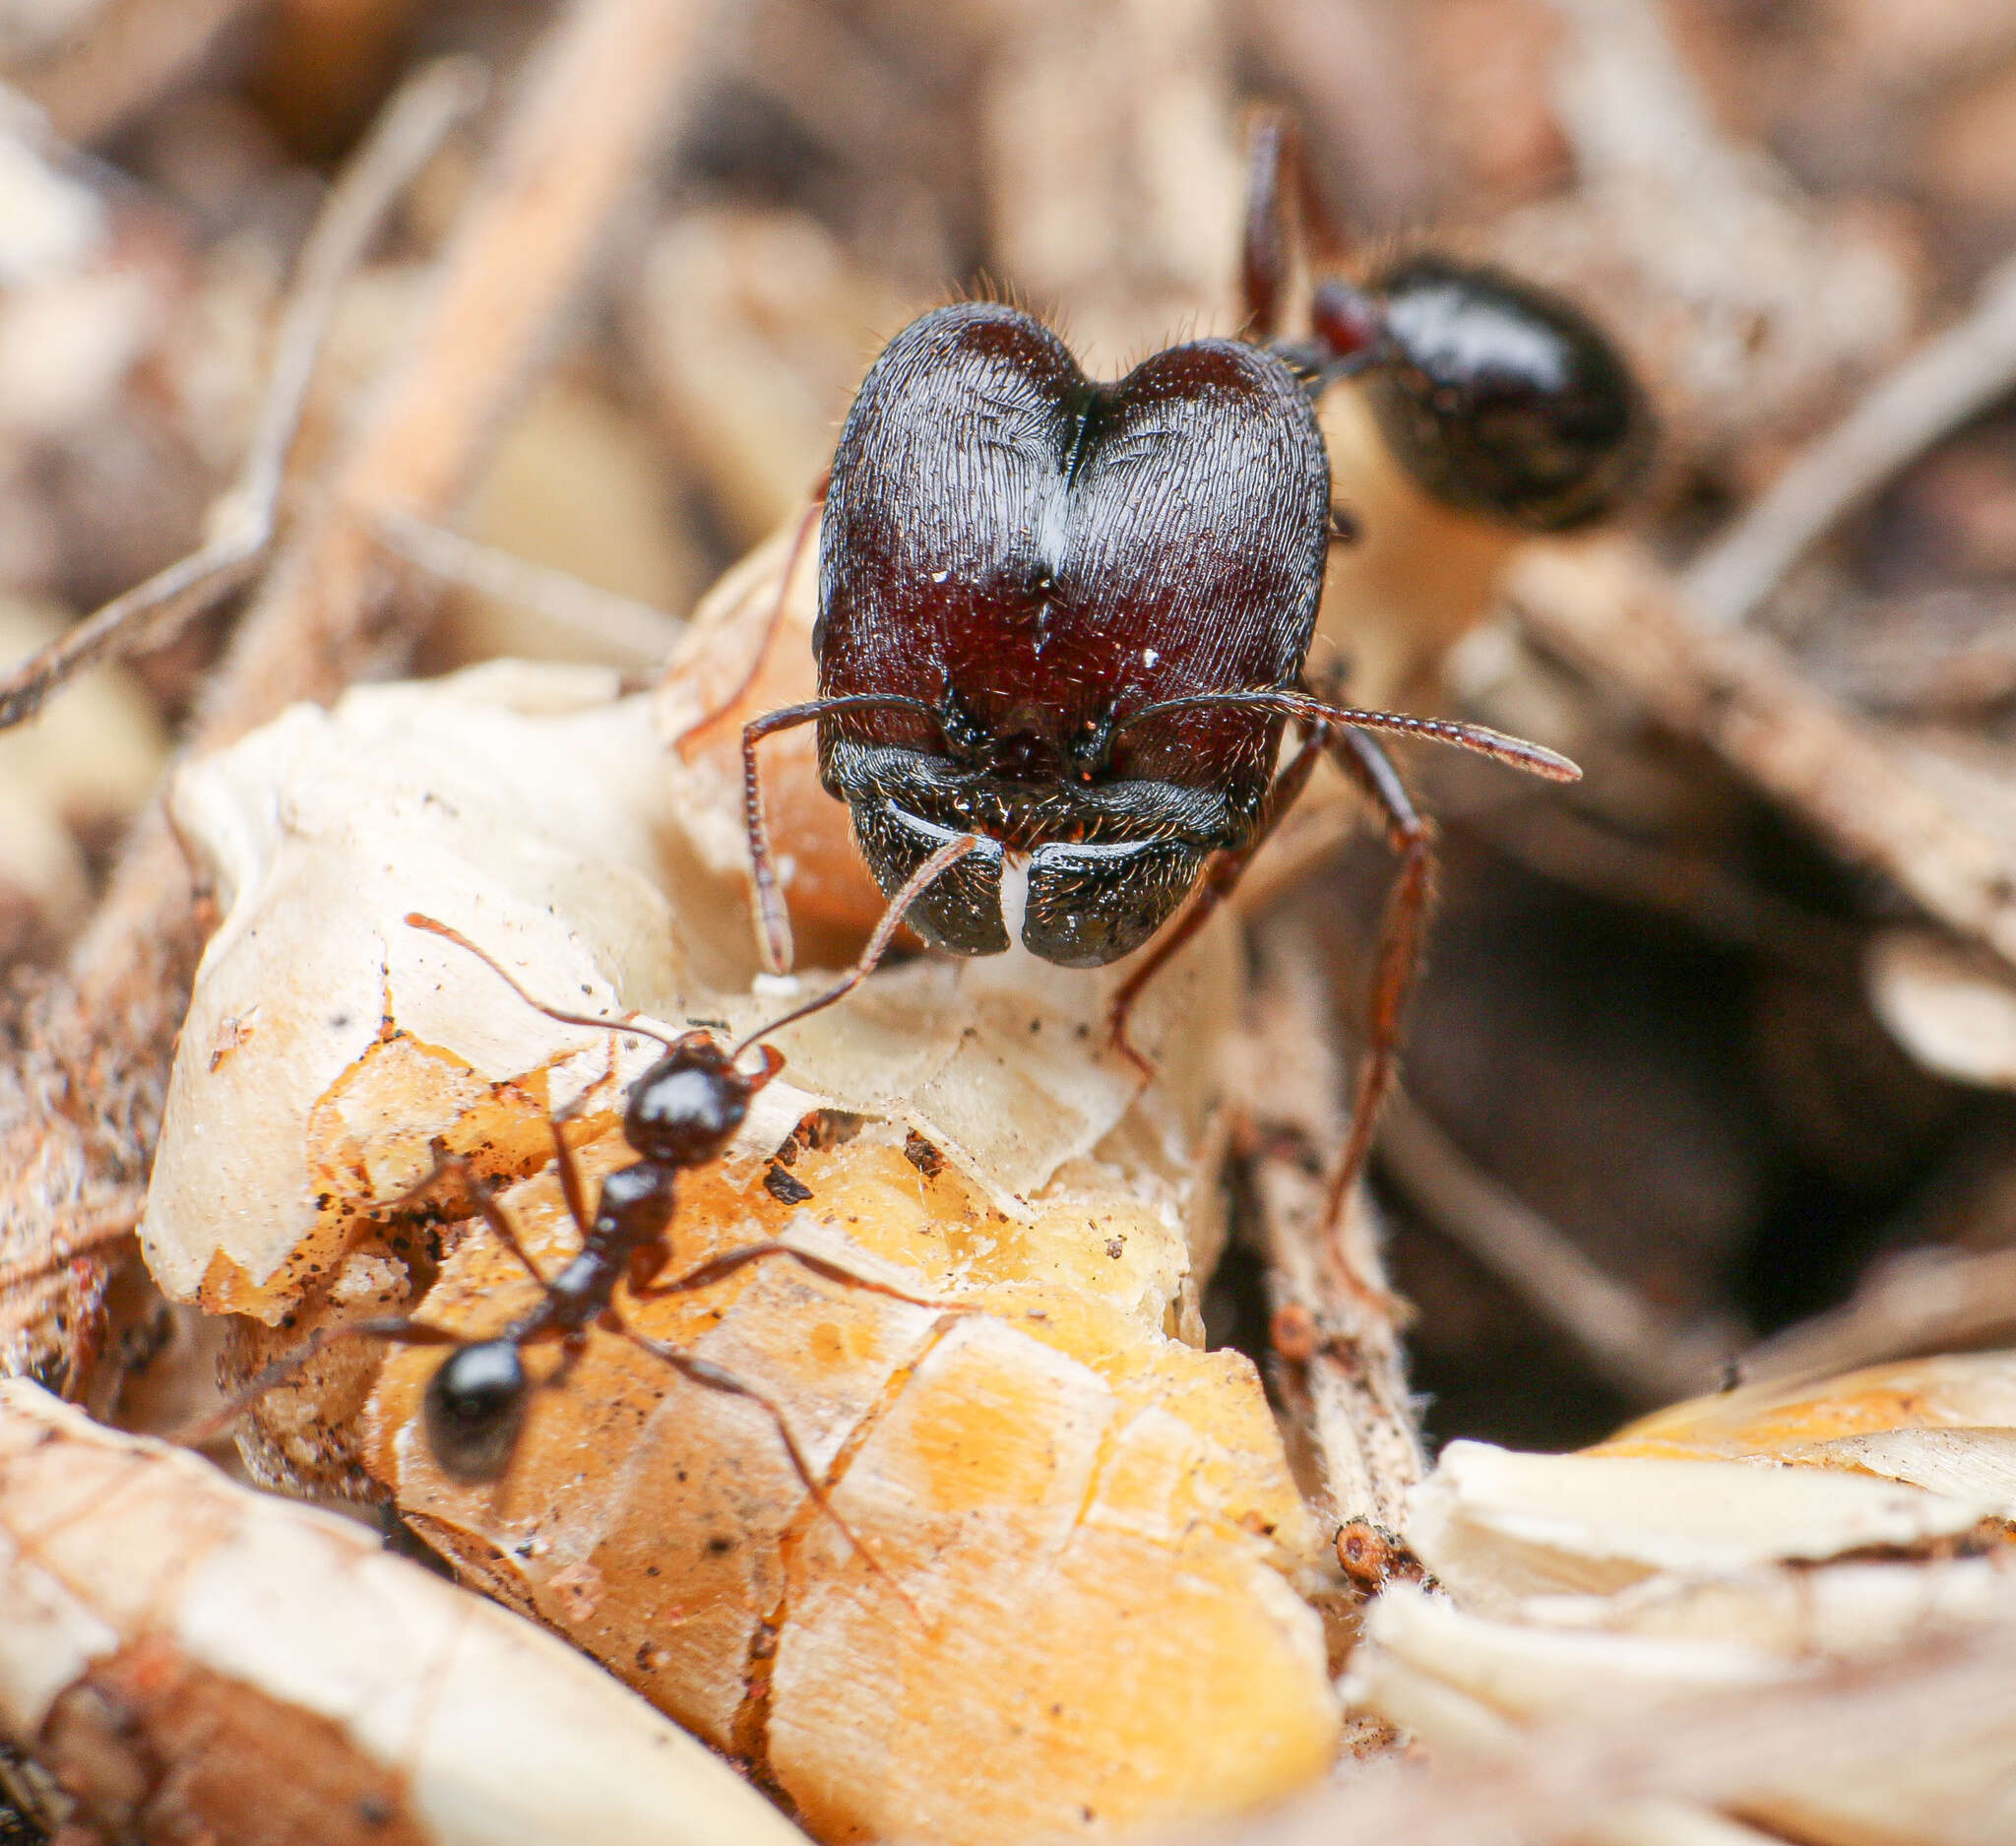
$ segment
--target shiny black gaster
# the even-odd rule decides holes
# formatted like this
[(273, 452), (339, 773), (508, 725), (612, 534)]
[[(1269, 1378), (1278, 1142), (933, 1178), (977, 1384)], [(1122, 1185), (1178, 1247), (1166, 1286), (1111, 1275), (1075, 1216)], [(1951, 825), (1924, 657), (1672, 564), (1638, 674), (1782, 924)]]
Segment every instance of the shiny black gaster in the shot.
[[(1385, 439), (1411, 473), (1443, 501), (1535, 531), (1559, 532), (1588, 524), (1613, 513), (1645, 476), (1655, 436), (1654, 419), (1630, 369), (1608, 338), (1573, 305), (1524, 281), (1428, 253), (1382, 274), (1367, 292), (1378, 306), (1385, 342), (1382, 361), (1363, 372), (1363, 384)], [(1343, 293), (1336, 284), (1318, 290), (1319, 324), (1327, 292)]]

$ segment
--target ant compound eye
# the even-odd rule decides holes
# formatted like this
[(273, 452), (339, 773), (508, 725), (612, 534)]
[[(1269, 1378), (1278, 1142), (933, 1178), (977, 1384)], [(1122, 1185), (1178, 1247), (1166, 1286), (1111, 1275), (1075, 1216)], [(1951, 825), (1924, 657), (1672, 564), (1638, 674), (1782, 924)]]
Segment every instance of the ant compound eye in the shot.
[(716, 1159), (745, 1118), (752, 1086), (729, 1067), (718, 1048), (710, 1045), (678, 1048), (653, 1067), (633, 1088), (625, 1118), (625, 1138), (646, 1161), (686, 1168), (702, 1166)]
[(1057, 965), (1077, 968), (1108, 965), (1143, 944), (1178, 907), (1201, 871), (1205, 854), (1200, 848), (1179, 839), (1113, 844), (1045, 846), (1032, 855), (1022, 940), (1032, 952)]
[[(910, 907), (905, 920), (929, 946), (967, 955), (1001, 954), (1011, 946), (1001, 912), (1002, 847), (991, 839), (985, 840), (939, 877)], [(856, 839), (863, 858), (886, 896), (894, 896), (930, 855), (958, 836), (951, 830), (925, 821), (885, 800), (865, 799), (855, 802), (851, 810)]]
[(1612, 342), (1577, 308), (1543, 289), (1485, 268), (1469, 268), (1427, 255), (1402, 265), (1379, 281), (1385, 330), (1397, 356), (1365, 375), (1365, 389), (1382, 432), (1404, 466), (1435, 496), (1454, 506), (1494, 516), (1532, 531), (1563, 531), (1612, 513), (1643, 477), (1651, 457), (1655, 426), (1642, 390)]
[(509, 1460), (523, 1421), (527, 1379), (516, 1343), (501, 1338), (461, 1347), (444, 1361), (430, 1381), (424, 1398), (424, 1425), (432, 1454), (444, 1472), (458, 1481), (473, 1483), (497, 1480)]

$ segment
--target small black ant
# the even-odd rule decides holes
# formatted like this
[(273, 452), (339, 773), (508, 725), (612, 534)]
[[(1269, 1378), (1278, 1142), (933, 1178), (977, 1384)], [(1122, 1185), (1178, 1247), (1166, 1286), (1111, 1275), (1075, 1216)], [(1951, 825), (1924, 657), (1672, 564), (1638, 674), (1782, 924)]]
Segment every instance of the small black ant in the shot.
[[(789, 928), (764, 821), (756, 750), (763, 737), (816, 722), (821, 786), (849, 805), (858, 848), (885, 894), (913, 886), (921, 867), (956, 842), (968, 850), (908, 906), (908, 923), (928, 945), (970, 956), (1025, 947), (1060, 967), (1102, 967), (1152, 943), (1113, 998), (1111, 1039), (1146, 1076), (1153, 1071), (1125, 1036), (1139, 993), (1226, 899), (1327, 754), (1376, 806), (1401, 865), (1380, 936), (1366, 1048), (1348, 1141), (1329, 1189), (1329, 1224), (1339, 1223), (1395, 1068), (1401, 1014), (1422, 954), (1434, 834), (1372, 733), (1399, 733), (1456, 746), (1554, 781), (1581, 774), (1557, 753), (1480, 726), (1341, 706), (1314, 693), (1305, 672), (1332, 542), (1343, 540), (1315, 402), (1333, 380), (1363, 374), (1395, 452), (1432, 493), (1531, 529), (1561, 530), (1607, 512), (1642, 473), (1651, 428), (1638, 386), (1603, 334), (1566, 303), (1494, 271), (1418, 258), (1362, 290), (1328, 282), (1316, 289), (1309, 340), (1276, 339), (1289, 267), (1283, 172), (1301, 177), (1286, 123), (1270, 118), (1255, 137), (1242, 268), (1252, 339), (1196, 341), (1156, 353), (1115, 384), (1090, 381), (1057, 334), (1021, 309), (982, 300), (936, 308), (897, 335), (866, 374), (791, 560), (821, 504), (815, 700), (760, 717), (743, 728), (745, 810), (760, 944), (771, 969), (789, 965)], [(1280, 762), (1290, 721), (1303, 741)]]
[[(424, 1390), (423, 1424), (429, 1448), (443, 1474), (468, 1485), (501, 1480), (515, 1451), (533, 1385), (523, 1360), (527, 1347), (558, 1343), (562, 1359), (544, 1386), (562, 1383), (597, 1328), (620, 1337), (705, 1388), (746, 1399), (766, 1411), (807, 1495), (879, 1573), (879, 1567), (833, 1505), (780, 1408), (765, 1393), (715, 1364), (629, 1328), (613, 1304), (619, 1284), (640, 1302), (707, 1289), (757, 1260), (783, 1257), (823, 1278), (945, 1313), (967, 1310), (927, 1301), (775, 1239), (724, 1252), (668, 1281), (658, 1280), (674, 1254), (669, 1235), (680, 1175), (717, 1162), (744, 1122), (753, 1099), (783, 1069), (783, 1054), (759, 1039), (834, 1003), (866, 978), (886, 951), (915, 891), (907, 886), (887, 912), (857, 964), (833, 987), (725, 1050), (705, 1029), (670, 1036), (630, 1016), (614, 1020), (556, 1008), (536, 998), (491, 956), (453, 927), (416, 912), (405, 918), (409, 925), (448, 939), (482, 961), (527, 1003), (558, 1022), (655, 1038), (666, 1050), (628, 1088), (622, 1133), (639, 1158), (602, 1178), (593, 1211), (562, 1114), (551, 1121), (558, 1173), (568, 1210), (582, 1237), (579, 1250), (552, 1278), (536, 1266), (498, 1200), (467, 1161), (436, 1144), (434, 1170), (405, 1196), (415, 1197), (451, 1176), (459, 1181), (499, 1242), (539, 1287), (538, 1299), (497, 1334), (475, 1342), (428, 1322), (402, 1316), (358, 1320), (323, 1330), (264, 1370), (186, 1439), (197, 1443), (215, 1435), (330, 1344), (351, 1338), (453, 1347)], [(947, 850), (921, 869), (934, 878), (961, 855)], [(741, 1059), (754, 1047), (761, 1064), (744, 1069)]]

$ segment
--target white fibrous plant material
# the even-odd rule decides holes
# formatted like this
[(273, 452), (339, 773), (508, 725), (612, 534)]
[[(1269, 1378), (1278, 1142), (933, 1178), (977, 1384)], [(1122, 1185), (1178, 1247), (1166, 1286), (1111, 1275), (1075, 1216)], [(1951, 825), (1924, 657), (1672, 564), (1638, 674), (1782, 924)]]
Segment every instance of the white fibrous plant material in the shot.
[[(617, 1302), (627, 1326), (728, 1369), (770, 1404), (700, 1388), (653, 1354), (601, 1331), (552, 1388), (535, 1390), (506, 1479), (472, 1488), (440, 1471), (420, 1412), (441, 1350), (342, 1341), (257, 1407), (256, 1470), (321, 1491), (388, 1495), (467, 1577), (565, 1633), (707, 1741), (758, 1766), (819, 1836), (1005, 1840), (1239, 1810), (1318, 1773), (1339, 1730), (1321, 1624), (1302, 1593), (1323, 1581), (1325, 1547), (1297, 1494), (1253, 1367), (1233, 1352), (1203, 1353), (1196, 1293), (1221, 1237), (1216, 1176), (1225, 1134), (1216, 1049), (1236, 1017), (1241, 980), (1229, 930), (1206, 930), (1146, 995), (1131, 1036), (1160, 1071), (1151, 1084), (1108, 1044), (1107, 1007), (1124, 971), (1063, 972), (1019, 952), (981, 962), (914, 958), (772, 1042), (788, 1060), (720, 1165), (681, 1177), (669, 1275), (766, 1239), (801, 1245), (915, 1299), (899, 1301), (770, 1258), (694, 1293)], [(620, 1133), (624, 1090), (660, 1052), (640, 1036), (552, 1023), (463, 948), (406, 923), (416, 911), (457, 928), (551, 1004), (739, 1037), (821, 989), (831, 974), (759, 977), (740, 842), (736, 720), (688, 760), (666, 746), (663, 700), (620, 696), (605, 672), (498, 665), (434, 684), (354, 689), (333, 711), (299, 708), (179, 778), (172, 812), (222, 909), (183, 1029), (143, 1239), (167, 1292), (240, 1316), (243, 1372), (346, 1318), (403, 1312), (480, 1338), (537, 1300), (536, 1284), (468, 1210), (453, 1189), (411, 1196), (444, 1145), (491, 1183), (531, 1259), (551, 1276), (581, 1243), (552, 1165), (551, 1114), (564, 1111), (590, 1189), (636, 1157)], [(765, 766), (803, 963), (850, 954), (880, 910), (837, 804), (784, 752)], [(848, 1531), (821, 1510), (791, 1467), (771, 1411), (783, 1416)], [(558, 1360), (548, 1345), (526, 1355), (536, 1378)]]
[[(1545, 1457), (1458, 1442), (1412, 1497), (1406, 1535), (1434, 1587), (1390, 1589), (1374, 1607), (1345, 1688), (1348, 1697), (1438, 1751), (1459, 1755), (1517, 1755), (1528, 1727), (1553, 1723), (1654, 1739), (1701, 1703), (1812, 1681), (1828, 1672), (1908, 1660), (1911, 1652), (2016, 1621), (2016, 1560), (2009, 1524), (2016, 1495), (2016, 1355), (1997, 1353), (1916, 1361), (1811, 1384), (1754, 1386), (1663, 1411), (1584, 1454)], [(1603, 1815), (1591, 1838), (1677, 1842), (1751, 1819), (1821, 1846), (1858, 1846), (1866, 1841), (1961, 1846), (2010, 1837), (2016, 1822), (2016, 1706), (1975, 1703), (1938, 1716), (1937, 1745), (1872, 1751), (1847, 1770), (1787, 1755), (1725, 1815), (1687, 1809)]]
[(523, 1620), (471, 1599), (413, 1563), (385, 1555), (361, 1525), (248, 1491), (184, 1450), (109, 1432), (26, 1381), (0, 1381), (0, 1734), (72, 1790), (76, 1818), (103, 1837), (392, 1841), (404, 1846), (525, 1846), (580, 1840), (661, 1846), (790, 1846), (804, 1837), (718, 1758), (557, 1641)]

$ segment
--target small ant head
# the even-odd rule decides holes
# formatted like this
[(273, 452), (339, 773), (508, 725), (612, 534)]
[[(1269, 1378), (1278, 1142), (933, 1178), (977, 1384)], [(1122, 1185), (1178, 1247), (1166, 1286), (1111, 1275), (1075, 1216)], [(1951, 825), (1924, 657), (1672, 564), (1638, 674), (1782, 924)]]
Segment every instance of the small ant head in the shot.
[(1629, 366), (1606, 336), (1578, 309), (1544, 289), (1494, 271), (1425, 254), (1399, 265), (1373, 284), (1388, 359), (1365, 374), (1368, 397), (1385, 438), (1420, 483), (1446, 503), (1497, 517), (1529, 531), (1557, 532), (1579, 527), (1614, 512), (1643, 477), (1653, 445), (1653, 418)]
[(718, 1159), (744, 1120), (751, 1100), (784, 1063), (781, 1054), (764, 1047), (765, 1067), (753, 1074), (737, 1069), (734, 1052), (723, 1050), (706, 1032), (693, 1032), (683, 1037), (632, 1086), (625, 1114), (624, 1136), (644, 1160), (682, 1169), (698, 1168)]
[(493, 1482), (501, 1476), (513, 1450), (523, 1420), (528, 1381), (516, 1341), (500, 1338), (457, 1348), (437, 1369), (427, 1387), (424, 1402), (424, 1423), (431, 1451), (440, 1468), (453, 1479), (467, 1483)]

